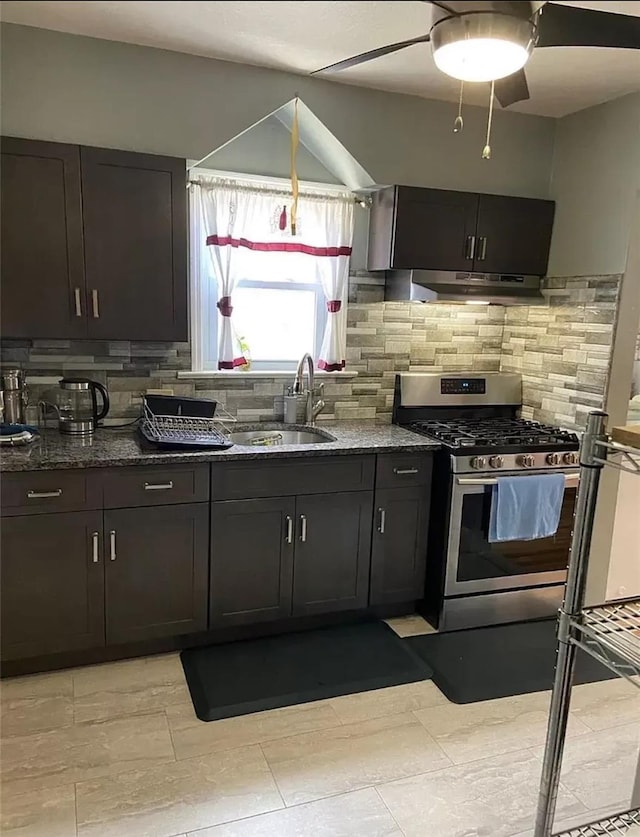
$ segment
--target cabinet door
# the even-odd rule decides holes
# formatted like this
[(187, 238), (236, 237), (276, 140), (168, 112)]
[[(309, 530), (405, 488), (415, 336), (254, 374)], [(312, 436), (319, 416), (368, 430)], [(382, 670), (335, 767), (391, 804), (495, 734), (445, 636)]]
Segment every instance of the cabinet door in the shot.
[(360, 608), (367, 605), (370, 559), (372, 499), (370, 491), (311, 496), (299, 496), (296, 501), (296, 541), (294, 567), (293, 615), (322, 613)]
[(295, 499), (291, 498), (219, 502), (212, 505), (211, 533), (210, 622), (211, 627), (248, 624), (287, 617), (291, 615)]
[(391, 267), (398, 269), (470, 270), (472, 266), (473, 237), (476, 231), (478, 196), (472, 193), (398, 186), (396, 197), (395, 231)]
[(429, 493), (426, 487), (381, 489), (376, 491), (374, 507), (374, 525), (371, 566), (370, 605), (400, 602), (407, 603), (424, 597), (429, 503)]
[(542, 276), (546, 273), (549, 254), (555, 207), (554, 201), (488, 195), (480, 195), (474, 269), (483, 272), (534, 275)]
[(86, 336), (86, 317), (82, 237), (79, 147), (75, 146), (11, 138), (2, 138), (1, 236), (2, 270), (2, 335), (8, 338), (72, 338)]
[(77, 512), (64, 514), (51, 514), (3, 519), (0, 536), (2, 556), (1, 569), (1, 643), (3, 659), (10, 660), (103, 646), (105, 642), (104, 611), (104, 557), (102, 549), (102, 512)]
[(108, 645), (206, 630), (207, 615), (208, 537), (208, 505), (203, 503), (171, 506), (114, 510), (105, 513), (106, 619)]
[(92, 338), (174, 342), (187, 340), (187, 268), (186, 169), (185, 160), (94, 148), (81, 148), (86, 277), (89, 308), (89, 334)]

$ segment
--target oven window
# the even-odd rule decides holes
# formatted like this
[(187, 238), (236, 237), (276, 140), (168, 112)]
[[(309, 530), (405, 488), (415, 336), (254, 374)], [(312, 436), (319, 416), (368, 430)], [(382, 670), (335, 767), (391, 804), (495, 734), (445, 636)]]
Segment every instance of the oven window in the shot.
[(511, 541), (491, 544), (488, 540), (489, 519), (492, 492), (490, 487), (483, 492), (465, 495), (463, 501), (457, 579), (461, 582), (567, 569), (576, 494), (576, 489), (565, 489), (564, 498), (558, 530), (553, 537), (528, 541)]

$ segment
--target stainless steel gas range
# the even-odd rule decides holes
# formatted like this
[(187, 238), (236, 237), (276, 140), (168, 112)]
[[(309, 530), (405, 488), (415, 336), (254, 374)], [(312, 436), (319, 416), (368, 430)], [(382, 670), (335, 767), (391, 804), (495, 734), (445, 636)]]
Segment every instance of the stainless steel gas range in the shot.
[[(517, 418), (522, 402), (522, 384), (520, 375), (500, 373), (418, 374), (410, 373), (396, 375), (393, 422), (441, 442), (442, 450), (435, 455), (424, 609), (429, 620), (443, 631), (554, 615), (562, 600), (579, 474), (579, 439), (574, 433)], [(565, 489), (559, 529), (553, 537), (529, 541), (488, 542), (488, 532), (492, 493), (497, 477), (546, 473), (565, 473)]]

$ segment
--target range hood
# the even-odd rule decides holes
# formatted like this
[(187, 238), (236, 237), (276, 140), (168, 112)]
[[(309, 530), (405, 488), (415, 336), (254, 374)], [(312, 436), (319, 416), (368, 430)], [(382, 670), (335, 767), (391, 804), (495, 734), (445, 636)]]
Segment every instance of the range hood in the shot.
[(385, 300), (391, 301), (448, 302), (511, 305), (542, 305), (545, 301), (540, 289), (540, 277), (533, 276), (475, 273), (423, 270), (397, 270), (385, 272)]

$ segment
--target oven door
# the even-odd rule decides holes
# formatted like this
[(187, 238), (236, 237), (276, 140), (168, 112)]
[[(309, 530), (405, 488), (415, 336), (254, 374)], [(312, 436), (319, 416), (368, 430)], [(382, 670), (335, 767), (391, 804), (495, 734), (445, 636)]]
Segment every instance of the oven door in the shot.
[[(555, 535), (544, 539), (490, 543), (488, 539), (489, 519), (493, 486), (497, 483), (494, 475), (453, 475), (452, 501), (446, 563), (445, 595), (450, 596), (501, 590), (519, 589), (526, 587), (564, 582), (566, 577), (575, 503), (579, 478), (578, 469), (566, 469), (565, 474), (565, 490), (559, 527)], [(515, 476), (511, 471), (503, 476)], [(533, 471), (527, 474), (546, 473)]]

